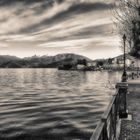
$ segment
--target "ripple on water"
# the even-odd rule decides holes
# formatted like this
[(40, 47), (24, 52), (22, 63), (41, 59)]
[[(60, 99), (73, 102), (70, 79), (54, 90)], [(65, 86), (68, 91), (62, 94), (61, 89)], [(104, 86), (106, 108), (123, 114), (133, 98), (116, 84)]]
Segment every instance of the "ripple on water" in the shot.
[(2, 89), (0, 92), (0, 140), (88, 140), (92, 134), (103, 112), (107, 106), (114, 92), (115, 91), (103, 85), (107, 85), (110, 79), (114, 84), (118, 79), (119, 81), (118, 73), (112, 73), (102, 72), (104, 73), (96, 72), (89, 72), (85, 73), (73, 71), (74, 72), (61, 71), (46, 69), (0, 69), (0, 88)]

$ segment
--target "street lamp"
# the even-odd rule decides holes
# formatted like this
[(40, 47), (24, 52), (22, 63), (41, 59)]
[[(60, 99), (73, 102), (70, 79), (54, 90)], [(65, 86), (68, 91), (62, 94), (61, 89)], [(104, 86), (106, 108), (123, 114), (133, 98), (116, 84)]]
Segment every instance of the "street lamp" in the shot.
[(126, 47), (125, 49), (126, 45), (126, 35), (124, 33), (123, 37), (124, 49), (124, 57), (123, 55), (124, 59), (124, 65), (123, 69), (122, 82), (126, 82), (127, 80), (126, 66), (126, 58), (125, 51)]
[[(124, 85), (122, 84), (123, 85), (119, 90), (119, 94), (121, 101), (120, 99), (119, 112), (119, 117), (122, 118), (127, 118), (128, 115), (126, 110), (127, 106), (126, 98), (127, 90), (127, 85), (126, 87), (125, 82)], [(124, 49), (124, 57), (123, 55), (124, 59), (124, 65), (122, 78), (122, 82), (124, 82), (128, 81), (127, 80), (126, 65), (126, 61), (125, 50), (126, 40), (126, 36), (124, 33), (123, 37)]]

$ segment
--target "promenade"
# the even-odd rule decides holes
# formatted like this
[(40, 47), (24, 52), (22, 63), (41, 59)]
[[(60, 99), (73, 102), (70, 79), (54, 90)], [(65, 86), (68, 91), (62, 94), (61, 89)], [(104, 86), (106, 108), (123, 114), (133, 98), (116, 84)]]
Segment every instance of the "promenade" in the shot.
[(135, 79), (137, 80), (132, 80), (128, 81), (129, 89), (128, 87), (127, 102), (128, 118), (126, 119), (122, 119), (121, 122), (121, 127), (120, 136), (119, 140), (140, 140), (140, 79)]
[[(130, 80), (130, 78), (127, 82), (123, 82), (117, 83), (116, 88), (117, 89), (116, 92), (113, 97), (105, 112), (103, 114), (100, 121), (97, 126), (92, 136), (91, 136), (90, 140), (140, 140), (140, 95), (140, 78), (138, 78), (134, 80)], [(127, 116), (128, 113), (128, 118)]]

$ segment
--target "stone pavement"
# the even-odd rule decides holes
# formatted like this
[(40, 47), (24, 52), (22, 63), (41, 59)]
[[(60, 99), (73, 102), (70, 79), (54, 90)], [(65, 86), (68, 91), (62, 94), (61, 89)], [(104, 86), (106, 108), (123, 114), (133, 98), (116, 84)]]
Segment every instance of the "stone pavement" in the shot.
[[(132, 121), (131, 119), (123, 119), (121, 123), (121, 127), (120, 138), (119, 140), (140, 140), (140, 81), (138, 80), (134, 82), (133, 80), (132, 84), (132, 86), (130, 81), (130, 85), (129, 88), (132, 87), (132, 88), (127, 96), (127, 107), (129, 116), (131, 116), (130, 118), (132, 117)], [(137, 88), (136, 85), (134, 83), (136, 82), (137, 84)], [(133, 90), (133, 86), (135, 87)]]

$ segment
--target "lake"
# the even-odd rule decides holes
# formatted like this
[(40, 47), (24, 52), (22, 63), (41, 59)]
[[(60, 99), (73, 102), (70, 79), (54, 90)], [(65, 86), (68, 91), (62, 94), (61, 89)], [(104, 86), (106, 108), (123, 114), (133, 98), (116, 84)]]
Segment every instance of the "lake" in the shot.
[(120, 80), (121, 72), (106, 72), (94, 71), (90, 72), (66, 71), (59, 71), (56, 69), (0, 69), (0, 140), (88, 140), (92, 134), (97, 124), (100, 119), (102, 114), (105, 110), (115, 91), (115, 86), (116, 82)]

